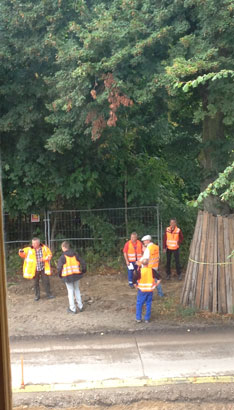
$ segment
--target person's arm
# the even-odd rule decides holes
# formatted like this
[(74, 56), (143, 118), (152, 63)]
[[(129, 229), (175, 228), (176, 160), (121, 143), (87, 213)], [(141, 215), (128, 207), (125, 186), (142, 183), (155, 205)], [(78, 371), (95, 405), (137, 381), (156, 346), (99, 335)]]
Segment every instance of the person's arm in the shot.
[(165, 231), (163, 239), (163, 252), (166, 252), (167, 247), (166, 243), (167, 241), (167, 236), (166, 231)]
[(179, 242), (178, 240), (180, 246), (181, 242), (182, 243), (184, 238), (183, 235), (182, 231), (180, 229), (179, 236)]
[(144, 251), (143, 255), (140, 260), (141, 261), (145, 259), (149, 259), (150, 257), (150, 253), (148, 248), (146, 247)]
[(133, 280), (133, 284), (136, 288), (137, 284), (137, 281), (140, 280), (141, 276), (141, 272), (140, 269), (138, 269), (134, 271)]
[(18, 253), (21, 258), (25, 259), (27, 255), (28, 251), (29, 248), (21, 248), (23, 249), (19, 249)]
[(58, 261), (57, 266), (57, 270), (60, 277), (61, 277), (62, 272), (63, 268), (63, 266), (66, 262), (66, 259), (64, 255), (61, 255)]
[(79, 261), (81, 265), (81, 271), (82, 273), (86, 273), (87, 269), (86, 263), (82, 257), (77, 253), (76, 252), (76, 257), (77, 261)]
[(161, 276), (159, 272), (155, 269), (152, 269), (153, 274), (153, 278), (159, 280), (161, 280)]
[(128, 242), (127, 242), (124, 247), (123, 250), (124, 258), (127, 266), (128, 266), (130, 262), (129, 263), (128, 256), (128, 252), (127, 254), (128, 250)]

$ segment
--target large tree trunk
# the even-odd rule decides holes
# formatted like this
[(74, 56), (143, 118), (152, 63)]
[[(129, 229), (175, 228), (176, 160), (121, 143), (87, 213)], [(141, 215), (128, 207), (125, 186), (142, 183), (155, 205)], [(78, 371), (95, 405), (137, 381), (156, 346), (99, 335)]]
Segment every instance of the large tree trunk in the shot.
[[(232, 313), (234, 302), (234, 266), (227, 258), (234, 246), (232, 229), (234, 229), (234, 222), (233, 218), (224, 218), (220, 215), (227, 215), (231, 212), (228, 204), (222, 203), (219, 198), (211, 195), (204, 200), (204, 213), (200, 212), (198, 216), (194, 234), (190, 249), (189, 261), (187, 267), (184, 285), (181, 296), (181, 304), (213, 312), (228, 313)], [(200, 156), (200, 162), (204, 171), (204, 179), (201, 188), (202, 192), (217, 176), (218, 172), (217, 157), (221, 155), (218, 148), (223, 143), (224, 135), (222, 117), (222, 113), (217, 113), (213, 118), (206, 116), (203, 122), (203, 149)]]
[[(203, 149), (199, 157), (200, 163), (203, 169), (203, 181), (201, 185), (201, 191), (203, 191), (209, 184), (215, 180), (218, 174), (220, 166), (222, 171), (226, 166), (226, 162), (227, 160), (224, 153), (220, 154), (220, 149), (224, 143), (224, 133), (223, 116), (221, 113), (217, 113), (214, 117), (205, 116), (203, 123), (202, 136), (203, 145)], [(204, 199), (204, 210), (213, 214), (214, 215), (226, 215), (230, 213), (230, 209), (227, 203), (221, 202), (219, 197), (211, 195)]]

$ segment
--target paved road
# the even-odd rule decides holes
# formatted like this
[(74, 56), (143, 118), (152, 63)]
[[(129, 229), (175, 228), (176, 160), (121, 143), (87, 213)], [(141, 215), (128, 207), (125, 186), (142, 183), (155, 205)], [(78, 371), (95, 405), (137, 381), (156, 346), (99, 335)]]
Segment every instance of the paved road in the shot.
[(104, 335), (85, 337), (35, 339), (31, 341), (20, 340), (11, 342), (12, 380), (13, 388), (17, 389), (21, 384), (21, 355), (24, 359), (24, 385), (33, 385), (78, 384), (84, 388), (89, 387), (90, 383), (94, 383), (97, 388), (99, 383), (106, 383), (105, 386), (114, 386), (121, 382), (127, 385), (143, 385), (142, 380), (159, 381), (166, 378), (179, 378), (223, 376), (234, 376), (234, 329), (227, 330), (210, 330), (194, 331), (182, 330), (178, 333), (172, 332), (120, 336)]

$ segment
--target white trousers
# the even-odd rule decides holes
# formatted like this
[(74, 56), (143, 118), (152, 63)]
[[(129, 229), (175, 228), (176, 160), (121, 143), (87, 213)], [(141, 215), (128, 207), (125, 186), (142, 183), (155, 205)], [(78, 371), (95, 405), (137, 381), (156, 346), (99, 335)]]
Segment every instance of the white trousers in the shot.
[(67, 289), (68, 293), (69, 307), (74, 313), (76, 310), (75, 299), (76, 299), (79, 309), (82, 309), (83, 305), (80, 292), (79, 285), (79, 280), (77, 280), (77, 281), (69, 283), (65, 282)]

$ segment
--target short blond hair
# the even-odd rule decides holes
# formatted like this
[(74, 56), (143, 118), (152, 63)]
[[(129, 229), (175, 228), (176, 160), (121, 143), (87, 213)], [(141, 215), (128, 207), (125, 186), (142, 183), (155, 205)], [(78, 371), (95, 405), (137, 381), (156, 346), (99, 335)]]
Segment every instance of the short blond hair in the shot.
[(65, 250), (69, 250), (70, 249), (70, 245), (69, 242), (65, 241), (64, 241), (61, 246), (61, 247), (67, 249)]

